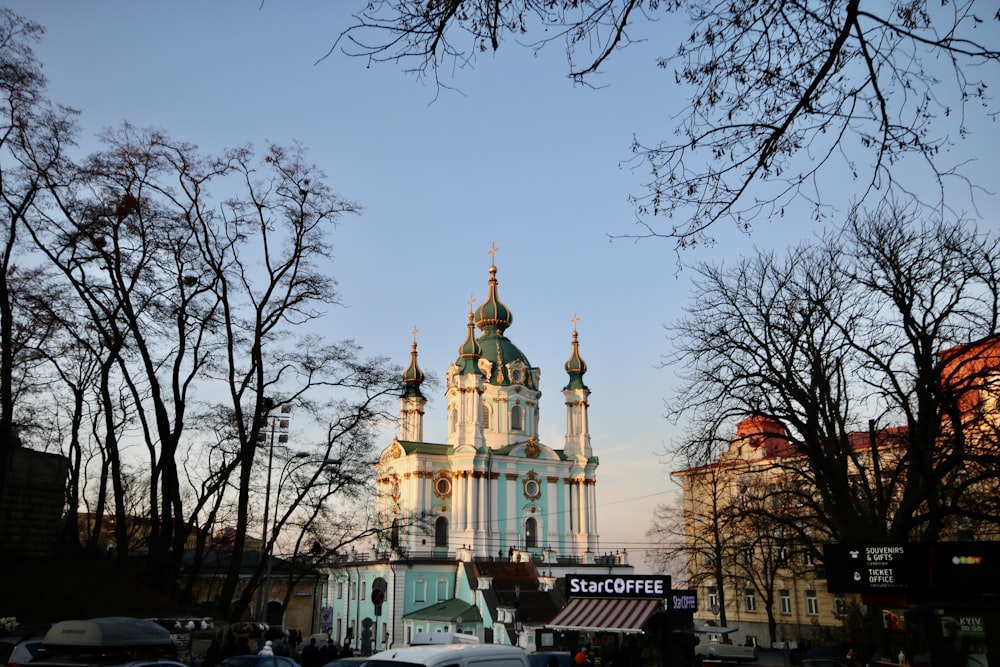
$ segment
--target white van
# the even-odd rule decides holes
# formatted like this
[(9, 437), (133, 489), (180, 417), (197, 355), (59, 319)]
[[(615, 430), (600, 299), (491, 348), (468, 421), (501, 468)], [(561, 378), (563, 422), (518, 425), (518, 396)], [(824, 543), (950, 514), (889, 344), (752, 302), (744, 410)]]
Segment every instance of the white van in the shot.
[(474, 635), (455, 632), (418, 632), (413, 637), (410, 643), (411, 646), (450, 644), (479, 644), (479, 639)]
[(524, 650), (515, 646), (484, 644), (432, 644), (434, 645), (412, 646), (384, 651), (375, 654), (363, 663), (363, 667), (530, 667)]

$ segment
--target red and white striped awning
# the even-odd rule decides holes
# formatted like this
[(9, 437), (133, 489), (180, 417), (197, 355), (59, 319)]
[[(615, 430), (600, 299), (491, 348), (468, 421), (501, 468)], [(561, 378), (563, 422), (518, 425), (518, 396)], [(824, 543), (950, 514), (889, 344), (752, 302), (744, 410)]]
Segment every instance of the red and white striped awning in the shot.
[(638, 633), (653, 614), (662, 609), (662, 601), (658, 599), (576, 598), (572, 598), (568, 603), (545, 627), (563, 630), (578, 630)]

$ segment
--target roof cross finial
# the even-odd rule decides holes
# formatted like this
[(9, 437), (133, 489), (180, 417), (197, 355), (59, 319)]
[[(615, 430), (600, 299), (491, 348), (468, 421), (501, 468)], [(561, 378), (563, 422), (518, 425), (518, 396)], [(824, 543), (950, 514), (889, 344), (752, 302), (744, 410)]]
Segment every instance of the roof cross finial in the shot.
[(470, 297), (468, 301), (469, 307), (470, 305), (470, 311), (468, 312), (472, 313), (473, 311), (473, 307), (475, 303), (475, 295), (470, 293)]
[(418, 330), (416, 326), (415, 325), (412, 331), (413, 339), (414, 344), (416, 341)]
[(495, 264), (495, 254), (499, 249), (494, 242), (491, 242), (491, 247), (488, 252), (491, 256), (491, 264)]
[(580, 318), (578, 317), (576, 313), (574, 313), (574, 315), (572, 319), (573, 325), (573, 332), (576, 333), (577, 329), (577, 322), (578, 322)]

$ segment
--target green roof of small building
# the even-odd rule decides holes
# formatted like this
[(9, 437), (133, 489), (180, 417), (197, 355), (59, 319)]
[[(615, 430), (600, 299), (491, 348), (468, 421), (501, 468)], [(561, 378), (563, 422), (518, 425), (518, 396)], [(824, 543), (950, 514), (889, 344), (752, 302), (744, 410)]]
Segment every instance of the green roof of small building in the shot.
[(482, 617), (477, 607), (463, 600), (454, 598), (403, 615), (404, 619), (446, 622), (453, 622), (461, 616), (462, 622), (477, 623), (482, 621)]

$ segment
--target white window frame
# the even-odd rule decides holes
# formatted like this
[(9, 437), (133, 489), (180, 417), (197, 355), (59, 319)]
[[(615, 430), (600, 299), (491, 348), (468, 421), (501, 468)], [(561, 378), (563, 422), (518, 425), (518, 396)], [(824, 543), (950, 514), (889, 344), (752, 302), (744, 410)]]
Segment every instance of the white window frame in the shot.
[(819, 616), (819, 604), (817, 592), (813, 589), (809, 589), (805, 591), (806, 605), (806, 613), (810, 616)]
[(754, 589), (749, 587), (744, 590), (744, 607), (746, 612), (751, 613), (756, 612), (756, 597)]
[(414, 602), (421, 604), (426, 602), (426, 596), (427, 582), (423, 577), (419, 577), (414, 583)]
[(781, 614), (786, 615), (792, 614), (792, 603), (790, 590), (782, 589), (779, 592), (779, 610)]

